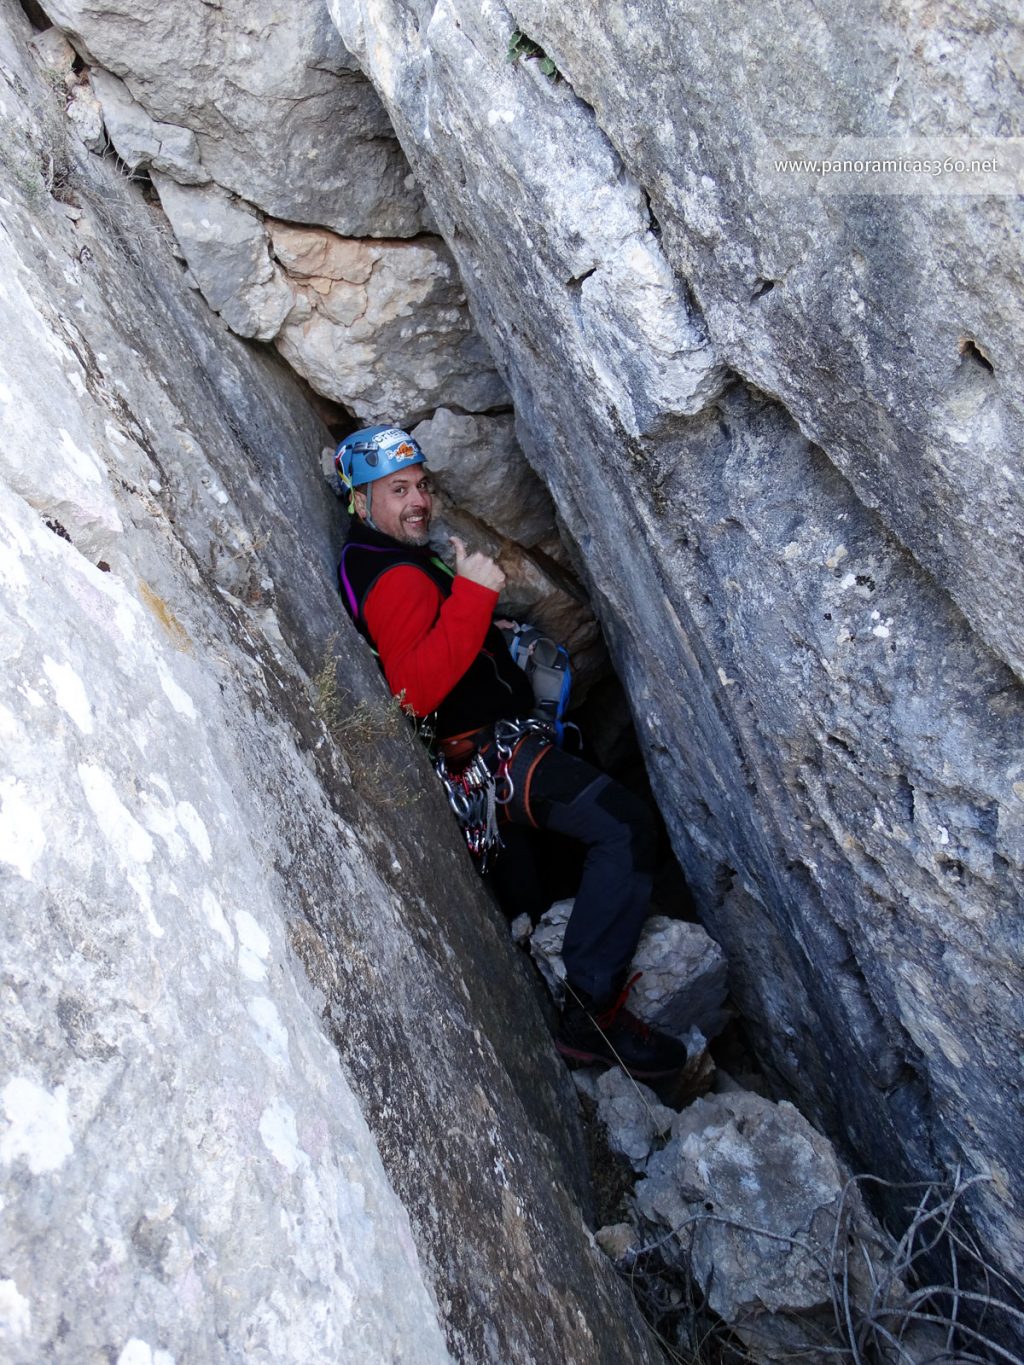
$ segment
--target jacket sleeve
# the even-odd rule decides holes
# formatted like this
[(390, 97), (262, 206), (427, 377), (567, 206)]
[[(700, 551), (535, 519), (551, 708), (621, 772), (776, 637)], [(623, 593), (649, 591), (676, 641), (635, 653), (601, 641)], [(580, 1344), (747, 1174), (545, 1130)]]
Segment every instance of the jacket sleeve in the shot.
[(407, 565), (398, 565), (382, 574), (369, 592), (363, 608), (367, 629), (378, 650), (388, 684), (395, 695), (404, 694), (403, 702), (421, 717), (434, 710), (466, 673), (483, 644), (499, 594), (462, 576), (455, 578), (448, 598), (425, 572)]

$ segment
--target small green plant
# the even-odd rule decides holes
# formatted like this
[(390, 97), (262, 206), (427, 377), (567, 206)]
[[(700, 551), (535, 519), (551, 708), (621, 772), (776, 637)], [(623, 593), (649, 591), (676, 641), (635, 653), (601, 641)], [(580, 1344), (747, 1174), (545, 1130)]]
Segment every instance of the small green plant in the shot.
[(71, 189), (72, 166), (65, 110), (67, 95), (60, 73), (47, 71), (43, 77), (47, 88), (41, 101), (31, 102), (23, 86), (19, 92), (30, 111), (32, 121), (28, 126), (8, 116), (0, 117), (0, 163), (33, 209), (38, 209), (49, 196), (62, 200), (67, 200)]
[(339, 687), (336, 663), (337, 635), (333, 635), (328, 642), (323, 663), (313, 679), (315, 712), (335, 739), (347, 736), (366, 742), (376, 742), (399, 734), (408, 712), (404, 702), (404, 694), (384, 700), (362, 700), (357, 702)]
[(312, 680), (314, 710), (332, 738), (342, 750), (354, 785), (364, 790), (381, 805), (391, 808), (404, 808), (417, 802), (422, 794), (422, 790), (414, 790), (408, 775), (402, 771), (393, 751), (384, 746), (386, 741), (398, 739), (408, 723), (411, 712), (404, 700), (404, 694), (386, 699), (365, 699), (357, 701), (339, 686), (335, 656), (338, 636), (333, 636), (328, 642), (324, 661)]
[(560, 79), (560, 73), (555, 63), (545, 52), (543, 48), (519, 29), (515, 29), (511, 35), (507, 49), (507, 58), (511, 63), (522, 59), (538, 61), (540, 71), (551, 80)]

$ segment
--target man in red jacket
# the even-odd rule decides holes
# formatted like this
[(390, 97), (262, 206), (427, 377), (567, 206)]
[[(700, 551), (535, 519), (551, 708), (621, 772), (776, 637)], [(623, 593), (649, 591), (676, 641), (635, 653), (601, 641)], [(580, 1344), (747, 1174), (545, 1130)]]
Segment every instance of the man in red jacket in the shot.
[[(436, 734), (449, 762), (467, 761), (477, 752), (492, 753), (495, 723), (528, 717), (534, 706), (533, 690), (491, 619), (506, 577), (494, 560), (453, 538), (454, 574), (429, 549), (432, 494), (422, 452), (408, 432), (380, 425), (354, 433), (339, 445), (335, 465), (352, 495), (354, 518), (338, 568), (344, 600), (358, 628), (376, 648), (390, 689), (419, 717), (436, 714)], [(643, 1025), (625, 1008), (627, 971), (648, 911), (655, 844), (654, 822), (646, 806), (618, 783), (556, 746), (551, 732), (540, 729), (527, 732), (517, 745), (515, 799), (507, 811), (512, 820), (574, 837), (587, 847), (583, 874), (563, 944), (567, 994), (555, 1043), (571, 1061), (618, 1063), (636, 1078), (655, 1079), (675, 1074), (686, 1062), (685, 1046)]]

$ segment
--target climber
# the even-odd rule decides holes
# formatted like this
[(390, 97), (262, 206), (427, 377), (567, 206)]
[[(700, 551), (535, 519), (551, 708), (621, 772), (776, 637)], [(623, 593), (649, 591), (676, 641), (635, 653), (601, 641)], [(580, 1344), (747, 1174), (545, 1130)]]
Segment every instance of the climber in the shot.
[(506, 576), (494, 560), (452, 536), (455, 574), (433, 555), (429, 542), (433, 495), (422, 449), (408, 433), (391, 426), (374, 426), (345, 438), (334, 459), (355, 513), (339, 566), (341, 593), (359, 630), (374, 645), (390, 689), (416, 717), (432, 716), (439, 745), (449, 764), (470, 763), (478, 753), (493, 764), (495, 724), (514, 723), (515, 748), (509, 771), (514, 797), (504, 812), (512, 822), (566, 834), (586, 846), (584, 870), (562, 946), (568, 990), (555, 1039), (559, 1051), (572, 1062), (620, 1064), (634, 1077), (652, 1079), (674, 1075), (686, 1062), (685, 1046), (645, 1026), (626, 1007), (627, 971), (647, 914), (655, 847), (653, 819), (645, 804), (596, 768), (556, 747), (551, 729), (522, 721), (534, 707), (533, 690), (491, 618)]

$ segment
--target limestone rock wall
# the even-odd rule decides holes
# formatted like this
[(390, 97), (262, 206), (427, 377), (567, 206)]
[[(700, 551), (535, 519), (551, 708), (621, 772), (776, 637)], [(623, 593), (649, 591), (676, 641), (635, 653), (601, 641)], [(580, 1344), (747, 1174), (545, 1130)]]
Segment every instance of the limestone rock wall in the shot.
[(472, 543), (499, 554), (510, 585), (505, 609), (534, 616), (572, 645), (581, 695), (592, 680), (608, 674), (608, 662), (585, 592), (561, 556), (553, 505), (527, 465), (512, 431), (508, 392), (472, 320), (459, 272), (444, 241), (437, 234), (378, 97), (319, 5), (306, 3), (285, 11), (235, 3), (197, 8), (186, 0), (141, 12), (135, 4), (58, 0), (47, 12), (58, 27), (36, 36), (35, 46), (71, 95), (68, 111), (92, 151), (114, 151), (127, 171), (151, 180), (172, 228), (185, 279), (239, 336), (274, 344), (291, 368), (355, 426), (384, 421), (410, 425), (439, 421), (448, 432), (461, 423), (461, 436), (446, 451), (445, 492), (470, 488), (484, 450), (499, 452), (502, 468), (512, 471), (499, 499), (453, 506), (438, 527), (438, 550), (448, 554), (446, 530), (468, 534)]
[[(1022, 105), (1012, 74), (1020, 21), (1003, 6), (969, 19), (957, 5), (876, 9), (637, 3), (569, 6), (331, 0), (332, 17), (379, 91), (469, 290), (475, 315), (513, 395), (520, 438), (571, 537), (628, 691), (658, 797), (705, 921), (729, 952), (733, 983), (763, 1057), (810, 1114), (841, 1138), (854, 1165), (891, 1176), (933, 1177), (960, 1164), (989, 1178), (975, 1188), (974, 1209), (986, 1246), (1015, 1275), (1024, 1260), (1019, 1070), (1022, 1045), (1019, 909), (1024, 855), (1021, 658), (1021, 467), (1018, 195), (792, 195), (762, 184), (759, 159), (776, 138), (1019, 133)], [(543, 47), (561, 75), (547, 79), (536, 60), (506, 60), (516, 28)]]
[(424, 758), (341, 612), (332, 577), (342, 525), (317, 468), (325, 431), (282, 362), (241, 342), (183, 285), (164, 220), (109, 163), (87, 155), (27, 54), (29, 27), (15, 3), (0, 4), (0, 409), (0, 647), (0, 898), (3, 904), (0, 1028), (0, 1354), (13, 1365), (103, 1358), (129, 1365), (194, 1361), (644, 1361), (654, 1357), (626, 1294), (589, 1239), (571, 1091), (524, 972), (452, 829)]
[[(273, 216), (293, 222), (323, 225), (345, 236), (412, 236), (423, 228), (423, 204), (381, 104), (319, 5), (277, 6), (267, 0), (221, 0), (215, 5), (166, 4), (158, 0), (47, 0), (41, 7), (92, 65), (119, 79), (101, 75), (97, 90), (108, 116), (108, 134), (130, 168), (152, 165), (174, 176), (183, 166), (186, 183), (214, 182)], [(171, 142), (170, 164), (160, 165), (160, 148)]]

